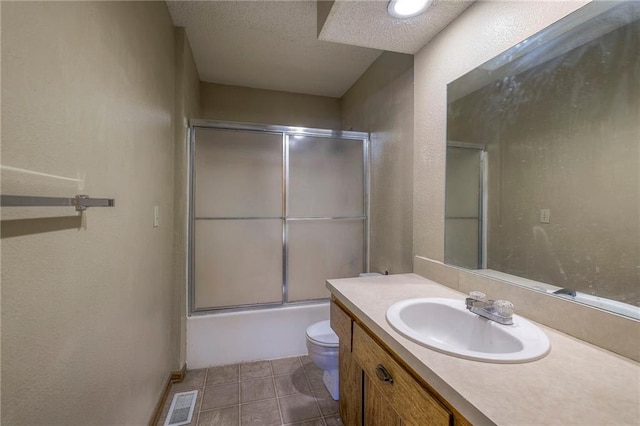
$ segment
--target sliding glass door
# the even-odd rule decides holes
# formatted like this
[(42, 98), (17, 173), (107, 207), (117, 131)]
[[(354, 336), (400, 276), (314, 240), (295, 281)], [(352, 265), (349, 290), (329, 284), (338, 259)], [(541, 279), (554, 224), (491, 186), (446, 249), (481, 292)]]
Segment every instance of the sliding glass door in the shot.
[(329, 297), (323, 282), (328, 278), (351, 277), (363, 272), (365, 249), (365, 177), (364, 144), (362, 140), (355, 140), (309, 136), (288, 136), (289, 154), (289, 192), (286, 224), (288, 240), (288, 282), (287, 301), (297, 301)]
[(222, 309), (275, 306), (327, 298), (325, 279), (357, 276), (367, 268), (368, 221), (367, 170), (368, 135), (360, 132), (337, 132), (324, 130), (197, 121), (192, 124), (191, 157), (190, 286), (190, 304), (192, 313)]

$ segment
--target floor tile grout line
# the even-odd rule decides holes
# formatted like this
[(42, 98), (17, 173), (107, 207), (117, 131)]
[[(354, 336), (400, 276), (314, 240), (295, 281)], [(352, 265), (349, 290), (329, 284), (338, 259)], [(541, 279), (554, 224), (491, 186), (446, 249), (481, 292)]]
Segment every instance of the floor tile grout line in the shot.
[(272, 360), (269, 360), (269, 365), (271, 372), (271, 378), (274, 391), (274, 395), (278, 409), (280, 420), (281, 425), (285, 424), (284, 423), (284, 418), (280, 401), (277, 395), (277, 392), (275, 380), (275, 374), (274, 372)]
[[(315, 401), (316, 406), (321, 417), (323, 416), (323, 414), (317, 398), (311, 383), (311, 381), (308, 375), (303, 362), (303, 372), (307, 380), (309, 387), (311, 394), (312, 392), (314, 403)], [(301, 362), (302, 364), (302, 360), (300, 360)]]
[[(273, 375), (271, 376), (273, 387), (274, 385), (274, 391), (276, 402), (278, 409), (279, 412), (281, 425), (284, 424), (284, 418), (279, 398), (277, 396), (277, 392), (275, 380), (275, 376)], [(273, 373), (273, 369), (271, 363), (270, 361), (270, 364), (272, 369), (272, 373)]]
[[(278, 399), (277, 400), (300, 396), (309, 396), (314, 398), (317, 398), (313, 395), (309, 395), (302, 393), (298, 393), (292, 394), (287, 395), (277, 396), (251, 401), (249, 401), (237, 404), (230, 404), (212, 408), (202, 409), (198, 410), (201, 412), (206, 412), (218, 410), (228, 408), (234, 407), (239, 405), (241, 406), (253, 404), (257, 402), (267, 401), (273, 399)], [(337, 414), (329, 414), (325, 416), (327, 417), (335, 416)], [(324, 415), (319, 416), (323, 417)]]
[(241, 370), (240, 365), (238, 365), (238, 405), (240, 406), (242, 402), (242, 389)]
[(236, 380), (237, 378), (239, 396), (238, 399), (238, 408), (237, 406), (238, 414), (238, 420), (237, 425), (240, 426), (242, 425), (242, 416), (241, 395), (241, 363), (237, 363), (237, 373)]
[[(201, 402), (203, 401), (204, 395), (204, 391), (208, 377), (208, 369), (205, 369), (205, 375), (204, 379), (200, 392), (202, 392), (201, 398)], [(202, 406), (202, 402), (196, 411), (198, 411), (195, 425), (197, 426), (199, 424), (199, 420)], [(196, 404), (198, 402), (196, 397)]]

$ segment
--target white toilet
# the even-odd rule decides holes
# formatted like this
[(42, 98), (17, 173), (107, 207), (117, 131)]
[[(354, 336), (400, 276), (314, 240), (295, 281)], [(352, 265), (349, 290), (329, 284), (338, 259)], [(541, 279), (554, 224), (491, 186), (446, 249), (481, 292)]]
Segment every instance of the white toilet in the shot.
[[(323, 378), (323, 382), (334, 400), (339, 400), (339, 378), (338, 374), (339, 344), (339, 338), (331, 328), (329, 319), (312, 324), (308, 327), (306, 333), (306, 344), (308, 351), (310, 357), (315, 364), (324, 371)], [(359, 277), (376, 276), (382, 275), (377, 273), (361, 273)]]
[(339, 396), (338, 361), (339, 348), (338, 347), (339, 341), (338, 337), (331, 328), (329, 320), (325, 320), (313, 324), (307, 328), (306, 335), (306, 344), (310, 358), (318, 367), (324, 370), (323, 381), (334, 400), (338, 400)]

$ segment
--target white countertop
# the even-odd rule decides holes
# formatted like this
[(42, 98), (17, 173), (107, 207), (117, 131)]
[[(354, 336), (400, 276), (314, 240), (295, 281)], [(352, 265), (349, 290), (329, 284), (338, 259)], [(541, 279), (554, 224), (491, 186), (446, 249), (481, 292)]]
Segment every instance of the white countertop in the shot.
[[(495, 364), (462, 359), (434, 351), (415, 343), (396, 332), (386, 321), (386, 311), (394, 302), (415, 297), (439, 297), (463, 299), (465, 295), (450, 288), (414, 274), (328, 280), (327, 286), (333, 295), (368, 327), (413, 369), (418, 373), (473, 424), (524, 425), (640, 425), (640, 364), (547, 327), (538, 324), (547, 334), (551, 343), (551, 352), (541, 360), (520, 364)], [(627, 339), (640, 339), (640, 336), (620, 336)]]

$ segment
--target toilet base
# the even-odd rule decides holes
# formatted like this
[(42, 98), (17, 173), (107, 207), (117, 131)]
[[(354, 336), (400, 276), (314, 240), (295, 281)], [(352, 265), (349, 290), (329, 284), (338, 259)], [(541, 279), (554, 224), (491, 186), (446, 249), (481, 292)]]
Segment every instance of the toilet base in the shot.
[(333, 399), (337, 401), (339, 398), (339, 369), (334, 370), (330, 371), (325, 370), (323, 374), (323, 381), (327, 389), (331, 395)]

